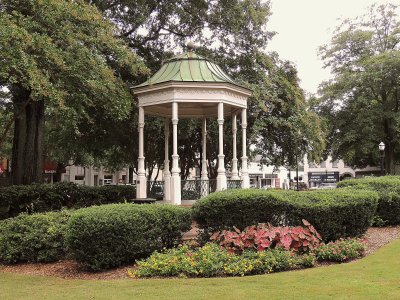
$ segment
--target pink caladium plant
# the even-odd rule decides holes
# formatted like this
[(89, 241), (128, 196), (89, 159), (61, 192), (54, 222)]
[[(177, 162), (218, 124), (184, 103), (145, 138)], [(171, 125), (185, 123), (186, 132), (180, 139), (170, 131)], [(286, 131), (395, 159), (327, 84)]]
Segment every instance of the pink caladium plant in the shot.
[(322, 238), (312, 225), (307, 221), (303, 219), (302, 221), (305, 226), (289, 227), (275, 227), (269, 224), (260, 224), (247, 227), (242, 231), (235, 227), (233, 231), (224, 230), (213, 234), (210, 239), (218, 243), (230, 252), (240, 254), (246, 249), (254, 249), (258, 251), (263, 251), (272, 248), (278, 247), (298, 253), (306, 253), (318, 246), (321, 242)]

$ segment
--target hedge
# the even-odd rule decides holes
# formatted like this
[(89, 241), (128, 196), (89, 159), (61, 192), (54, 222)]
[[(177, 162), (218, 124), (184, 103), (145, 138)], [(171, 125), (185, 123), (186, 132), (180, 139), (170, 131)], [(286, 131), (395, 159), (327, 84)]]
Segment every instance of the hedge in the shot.
[(33, 215), (22, 214), (14, 218), (0, 221), (0, 261), (6, 263), (29, 262), (49, 262), (58, 260), (64, 257), (65, 253), (65, 234), (66, 224), (69, 218), (69, 212), (53, 212), (41, 214), (31, 214)]
[(136, 194), (136, 190), (134, 186), (126, 186), (122, 185), (116, 186), (108, 186), (92, 187), (79, 185), (72, 183), (57, 183), (55, 184), (44, 184), (18, 185), (0, 188), (0, 219), (3, 219), (16, 216), (23, 212), (30, 214), (33, 213), (53, 211), (57, 211), (63, 208), (72, 208), (76, 209), (96, 205), (114, 203), (124, 203), (134, 198)]
[(376, 192), (347, 189), (336, 189), (305, 192), (287, 191), (269, 191), (252, 189), (230, 190), (211, 194), (195, 203), (192, 208), (194, 218), (206, 236), (217, 231), (235, 226), (242, 230), (247, 226), (262, 223), (270, 223), (275, 226), (286, 225), (294, 226), (301, 225), (301, 220), (306, 219), (317, 229), (325, 241), (335, 240), (342, 237), (350, 237), (362, 235), (371, 224), (378, 202), (378, 196)]
[(127, 264), (139, 258), (147, 257), (154, 251), (179, 244), (183, 233), (189, 230), (191, 226), (191, 214), (189, 209), (170, 205), (163, 205), (153, 204), (149, 205), (127, 204), (109, 204), (111, 205), (95, 206), (78, 210), (72, 215), (67, 227), (67, 235), (66, 240), (69, 252), (75, 260), (88, 269), (98, 271)]
[(384, 176), (382, 177), (371, 177), (359, 179), (352, 179), (343, 181), (337, 184), (339, 188), (346, 187), (352, 187), (358, 189), (367, 189), (372, 190), (377, 192), (379, 196), (379, 201), (376, 214), (376, 220), (382, 225), (400, 225), (400, 176)]

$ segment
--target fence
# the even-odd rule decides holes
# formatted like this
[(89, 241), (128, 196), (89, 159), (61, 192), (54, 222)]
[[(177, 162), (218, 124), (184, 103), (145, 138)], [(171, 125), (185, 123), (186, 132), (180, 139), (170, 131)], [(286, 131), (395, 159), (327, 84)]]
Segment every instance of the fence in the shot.
[[(208, 180), (181, 180), (181, 198), (184, 200), (196, 200), (207, 195), (216, 191), (217, 183), (217, 179), (212, 179)], [(149, 181), (147, 185), (147, 196), (161, 201), (164, 197), (164, 181)], [(241, 188), (241, 180), (227, 180), (227, 189), (234, 189)]]

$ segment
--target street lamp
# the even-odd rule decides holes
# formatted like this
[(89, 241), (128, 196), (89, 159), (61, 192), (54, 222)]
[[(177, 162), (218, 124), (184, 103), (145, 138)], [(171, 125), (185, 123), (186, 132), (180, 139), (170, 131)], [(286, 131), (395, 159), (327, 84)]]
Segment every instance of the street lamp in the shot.
[(386, 175), (384, 173), (384, 155), (385, 145), (382, 141), (379, 145), (379, 149), (381, 154), (381, 174), (382, 176)]

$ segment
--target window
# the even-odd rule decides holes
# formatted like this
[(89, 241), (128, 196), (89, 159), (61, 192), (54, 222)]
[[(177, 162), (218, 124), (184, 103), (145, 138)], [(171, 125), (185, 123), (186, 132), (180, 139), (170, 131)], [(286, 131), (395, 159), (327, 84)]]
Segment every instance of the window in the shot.
[(75, 180), (84, 180), (84, 175), (75, 175)]
[(338, 168), (339, 164), (339, 162), (340, 161), (336, 160), (332, 162), (332, 168)]
[(326, 161), (321, 161), (320, 164), (320, 168), (326, 168)]

